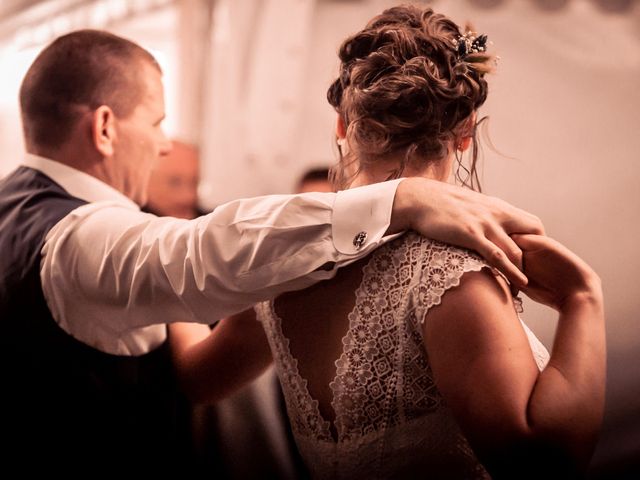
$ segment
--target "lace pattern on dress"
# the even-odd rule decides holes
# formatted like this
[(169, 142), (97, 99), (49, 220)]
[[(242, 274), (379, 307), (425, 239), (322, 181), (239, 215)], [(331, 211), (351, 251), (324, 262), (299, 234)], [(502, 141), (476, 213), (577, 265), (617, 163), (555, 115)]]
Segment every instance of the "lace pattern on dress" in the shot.
[(461, 276), (468, 271), (479, 270), (486, 265), (480, 258), (469, 252), (447, 245), (427, 240), (415, 234), (408, 234), (399, 245), (379, 251), (363, 269), (363, 279), (356, 292), (356, 304), (349, 316), (349, 329), (343, 340), (343, 353), (336, 363), (337, 373), (335, 380), (330, 385), (334, 395), (332, 405), (336, 414), (336, 427), (340, 439), (347, 440), (364, 436), (373, 431), (379, 431), (436, 410), (441, 405), (441, 397), (433, 381), (431, 370), (424, 350), (419, 326), (430, 307), (440, 303), (445, 291), (459, 284)]
[[(355, 293), (355, 306), (348, 316), (349, 326), (342, 340), (344, 350), (336, 363), (336, 375), (331, 384), (337, 441), (332, 440), (329, 423), (321, 417), (317, 401), (311, 397), (305, 380), (300, 376), (296, 359), (291, 355), (288, 340), (283, 334), (280, 320), (275, 313), (272, 302), (265, 302), (256, 307), (258, 318), (264, 325), (283, 387), (293, 430), (303, 456), (314, 475), (326, 478), (349, 478), (348, 472), (364, 475), (363, 469), (377, 477), (392, 465), (404, 469), (408, 463), (431, 465), (434, 461), (450, 473), (457, 469), (459, 478), (484, 478), (486, 473), (477, 460), (446, 406), (435, 384), (423, 343), (421, 326), (430, 308), (439, 304), (447, 290), (460, 284), (460, 279), (465, 272), (480, 270), (488, 265), (474, 253), (427, 239), (411, 232), (376, 250), (363, 269), (363, 278)], [(403, 458), (390, 461), (394, 451)]]

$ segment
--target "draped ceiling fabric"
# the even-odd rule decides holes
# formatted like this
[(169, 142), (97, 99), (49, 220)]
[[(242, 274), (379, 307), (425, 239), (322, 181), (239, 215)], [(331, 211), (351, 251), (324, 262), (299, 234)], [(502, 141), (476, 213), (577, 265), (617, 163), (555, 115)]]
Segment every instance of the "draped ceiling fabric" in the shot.
[[(207, 98), (201, 137), (206, 157), (210, 159), (204, 175), (204, 200), (211, 206), (228, 199), (251, 194), (290, 191), (297, 175), (308, 167), (333, 163), (335, 156), (332, 146), (332, 112), (325, 100), (326, 89), (336, 71), (336, 51), (340, 41), (348, 34), (360, 28), (370, 16), (397, 2), (382, 0), (216, 0), (213, 15)], [(504, 59), (498, 77), (509, 71), (521, 81), (538, 83), (537, 95), (546, 87), (538, 77), (549, 80), (575, 77), (578, 86), (586, 87), (575, 68), (613, 74), (627, 68), (637, 68), (640, 32), (640, 0), (435, 0), (427, 3), (463, 22), (469, 20), (491, 27), (491, 39), (505, 38), (503, 43), (494, 42), (496, 50)], [(560, 99), (571, 103), (580, 93), (568, 81), (559, 83), (553, 89), (558, 96), (561, 90), (572, 89)], [(545, 59), (555, 66), (552, 70), (544, 63)], [(540, 67), (534, 71), (531, 66), (537, 62)], [(607, 100), (599, 91), (596, 98)], [(501, 77), (495, 83), (504, 84)]]

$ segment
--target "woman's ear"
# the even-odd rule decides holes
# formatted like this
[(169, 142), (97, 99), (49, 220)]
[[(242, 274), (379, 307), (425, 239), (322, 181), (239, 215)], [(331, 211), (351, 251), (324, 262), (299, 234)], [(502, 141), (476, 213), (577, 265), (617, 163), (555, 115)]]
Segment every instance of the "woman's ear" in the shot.
[(468, 136), (463, 138), (457, 143), (456, 148), (461, 152), (463, 152), (467, 150), (471, 144), (472, 137)]
[(467, 150), (471, 144), (473, 133), (475, 129), (475, 126), (477, 115), (475, 111), (464, 121), (463, 127), (460, 132), (462, 135), (466, 135), (459, 139), (456, 143), (456, 148), (458, 151), (463, 152)]
[(336, 129), (336, 134), (338, 139), (344, 139), (346, 136), (346, 126), (344, 122), (343, 118), (341, 114), (337, 114)]
[(116, 119), (114, 114), (110, 107), (103, 105), (96, 109), (93, 113), (91, 125), (91, 134), (93, 143), (96, 149), (104, 157), (108, 157), (113, 156), (115, 149), (115, 143), (117, 135), (115, 125)]

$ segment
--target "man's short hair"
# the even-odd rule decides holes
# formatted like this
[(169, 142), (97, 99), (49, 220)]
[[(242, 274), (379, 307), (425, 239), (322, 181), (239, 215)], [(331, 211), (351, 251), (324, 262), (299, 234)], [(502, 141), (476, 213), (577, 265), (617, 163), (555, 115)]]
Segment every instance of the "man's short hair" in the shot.
[(57, 38), (39, 54), (24, 77), (20, 90), (20, 101), (23, 129), (27, 146), (55, 148), (63, 144), (68, 138), (80, 115), (88, 109), (92, 111), (103, 105), (109, 106), (118, 117), (125, 118), (132, 113), (144, 94), (140, 73), (141, 61), (146, 61), (160, 70), (156, 61), (150, 53), (135, 43), (107, 32), (94, 30), (79, 30)]

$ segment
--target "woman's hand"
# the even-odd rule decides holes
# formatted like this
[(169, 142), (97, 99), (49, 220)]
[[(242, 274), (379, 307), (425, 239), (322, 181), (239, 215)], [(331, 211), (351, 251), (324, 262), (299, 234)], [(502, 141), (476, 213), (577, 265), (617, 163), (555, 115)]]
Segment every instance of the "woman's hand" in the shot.
[(569, 303), (579, 300), (600, 300), (602, 296), (600, 280), (596, 273), (581, 259), (575, 254), (558, 242), (546, 236), (534, 235), (513, 235), (513, 239), (523, 252), (523, 270), (530, 282), (521, 290), (534, 300), (560, 311)]

